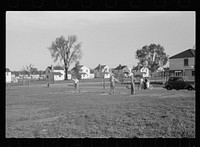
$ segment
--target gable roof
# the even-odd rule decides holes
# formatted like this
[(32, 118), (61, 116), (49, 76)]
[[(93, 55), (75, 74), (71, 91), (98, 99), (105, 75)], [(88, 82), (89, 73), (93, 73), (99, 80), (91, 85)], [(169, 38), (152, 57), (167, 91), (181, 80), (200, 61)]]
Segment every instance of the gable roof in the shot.
[(65, 70), (60, 66), (55, 66), (54, 65), (53, 70)]
[(170, 59), (183, 58), (191, 57), (195, 57), (195, 50), (193, 49), (189, 49), (187, 50), (186, 50), (169, 58)]
[(124, 66), (123, 67), (120, 63), (120, 65), (113, 69), (116, 70), (120, 70), (126, 67), (126, 65)]
[(53, 67), (49, 66), (45, 69), (48, 70), (46, 69), (52, 70), (52, 68)]
[(132, 69), (133, 70), (140, 70), (141, 68), (141, 67), (137, 65), (137, 66)]
[(94, 69), (94, 70), (98, 70), (102, 69), (107, 65), (99, 65), (95, 68)]
[[(70, 70), (75, 70), (77, 68), (75, 67), (74, 67)], [(80, 65), (79, 68), (83, 67), (85, 65)]]
[(62, 73), (58, 72), (52, 72), (53, 75), (62, 75)]
[(18, 71), (15, 71), (11, 72), (11, 75), (19, 76), (19, 72)]
[(6, 72), (11, 72), (9, 68), (6, 68)]

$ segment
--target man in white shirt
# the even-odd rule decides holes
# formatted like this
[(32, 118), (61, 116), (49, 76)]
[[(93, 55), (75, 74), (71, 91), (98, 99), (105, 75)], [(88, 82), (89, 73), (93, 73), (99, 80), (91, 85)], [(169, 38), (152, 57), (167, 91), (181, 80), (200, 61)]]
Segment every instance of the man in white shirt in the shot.
[(149, 69), (147, 67), (148, 63), (147, 60), (144, 64), (143, 68), (141, 68), (140, 72), (142, 73), (142, 77), (145, 78), (149, 77)]
[[(144, 68), (141, 68), (140, 72), (142, 73), (142, 77), (144, 80), (144, 89), (148, 89), (150, 87), (147, 87), (148, 85), (146, 81), (147, 81), (148, 81), (148, 77), (150, 76), (149, 73), (149, 69), (147, 68), (148, 64), (147, 60), (146, 62), (145, 60), (143, 67)], [(146, 80), (146, 79), (147, 79), (147, 80)]]

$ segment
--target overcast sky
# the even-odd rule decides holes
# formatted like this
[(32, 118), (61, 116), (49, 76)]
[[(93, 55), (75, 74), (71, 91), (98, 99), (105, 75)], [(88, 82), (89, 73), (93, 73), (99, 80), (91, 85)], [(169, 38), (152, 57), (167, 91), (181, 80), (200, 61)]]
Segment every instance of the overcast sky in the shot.
[[(46, 11), (32, 11), (28, 12), (24, 11), (6, 11), (6, 67), (12, 71), (22, 69), (22, 67), (30, 63), (40, 70), (45, 70), (46, 67), (50, 65), (58, 65), (53, 60), (48, 49), (47, 49), (56, 38), (62, 35), (67, 38), (69, 35), (73, 34), (78, 36), (78, 42), (82, 42), (82, 50), (84, 54), (80, 62), (88, 67), (93, 69), (99, 64), (105, 64), (111, 67), (115, 67), (119, 65), (127, 65), (131, 68), (135, 65), (137, 65), (138, 60), (134, 58), (136, 50), (141, 48), (146, 45), (153, 43), (162, 45), (165, 49), (165, 51), (170, 57), (185, 50), (193, 47), (195, 43), (195, 12), (189, 11), (169, 11), (163, 12), (155, 11), (157, 12), (139, 11), (115, 11), (111, 12), (95, 11), (82, 11), (72, 12), (68, 11), (64, 12), (58, 11), (59, 12), (54, 11), (50, 12)], [(75, 65), (71, 64), (70, 69)]]

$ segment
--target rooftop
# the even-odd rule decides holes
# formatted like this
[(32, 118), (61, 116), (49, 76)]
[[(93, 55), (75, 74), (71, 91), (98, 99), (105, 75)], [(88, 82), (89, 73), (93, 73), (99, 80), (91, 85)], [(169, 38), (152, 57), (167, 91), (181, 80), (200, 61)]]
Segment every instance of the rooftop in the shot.
[(8, 68), (6, 68), (6, 72), (10, 72), (10, 69)]
[(54, 68), (53, 66), (53, 70), (64, 70), (63, 67), (59, 66), (55, 66)]
[(95, 68), (94, 69), (94, 70), (98, 70), (102, 69), (107, 65), (99, 65)]
[(53, 75), (62, 75), (62, 73), (58, 72), (52, 72)]
[(128, 66), (124, 65), (123, 67), (120, 63), (120, 65), (113, 69), (116, 70), (120, 70)]
[(174, 59), (181, 58), (194, 57), (195, 57), (195, 50), (193, 49), (190, 49), (186, 50), (171, 57), (168, 59)]

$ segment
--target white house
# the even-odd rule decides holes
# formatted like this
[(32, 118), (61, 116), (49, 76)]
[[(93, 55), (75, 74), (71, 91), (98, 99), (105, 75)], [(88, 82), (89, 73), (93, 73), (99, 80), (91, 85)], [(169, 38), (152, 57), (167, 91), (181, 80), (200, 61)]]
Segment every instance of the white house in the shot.
[(95, 78), (102, 78), (102, 77), (106, 78), (110, 78), (110, 74), (109, 71), (110, 73), (110, 68), (106, 65), (101, 65), (99, 64), (95, 69), (94, 67), (94, 72)]
[(54, 75), (54, 79), (55, 81), (64, 80), (65, 77), (65, 73), (64, 69), (60, 66), (54, 66), (53, 69), (52, 74)]
[(117, 67), (113, 69), (114, 73), (115, 76), (119, 78), (120, 77), (121, 78), (126, 77), (130, 72), (131, 74), (131, 69), (127, 66), (126, 65), (122, 66), (120, 63), (118, 67), (117, 65)]
[(195, 78), (195, 50), (193, 49), (189, 49), (187, 50), (186, 50), (169, 58), (169, 72), (170, 76), (185, 76), (189, 78), (187, 79), (191, 79), (194, 80)]
[[(79, 68), (79, 72), (81, 75), (81, 79), (89, 79), (90, 77), (90, 69), (84, 65), (80, 65)], [(71, 73), (74, 74), (75, 67), (71, 69)]]
[(11, 70), (10, 72), (9, 68), (6, 68), (6, 83), (11, 83)]
[(90, 79), (96, 78), (95, 77), (94, 70), (92, 69), (90, 69)]

